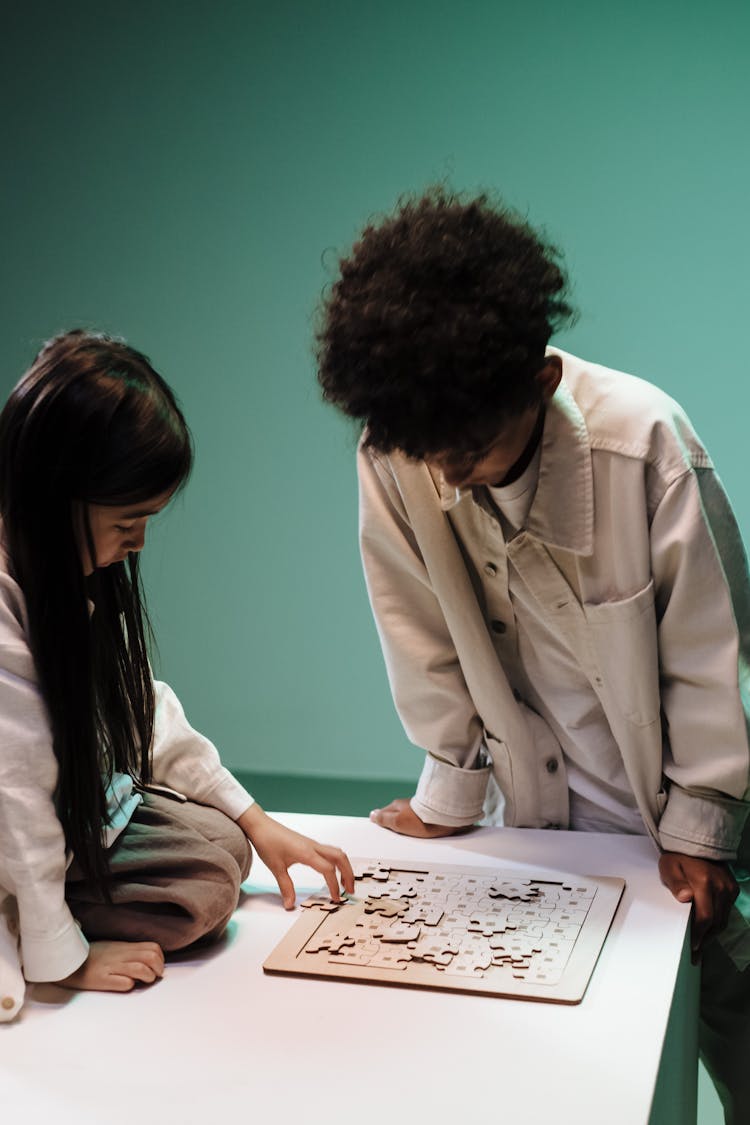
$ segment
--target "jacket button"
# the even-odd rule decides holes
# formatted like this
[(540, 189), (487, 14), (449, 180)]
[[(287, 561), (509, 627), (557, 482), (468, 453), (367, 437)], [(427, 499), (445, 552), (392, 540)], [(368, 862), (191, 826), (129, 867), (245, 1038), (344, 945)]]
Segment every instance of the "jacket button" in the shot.
[(494, 577), (497, 573), (497, 569), (496, 565), (491, 562), (487, 562), (483, 568), (486, 575), (490, 577)]
[(491, 628), (493, 632), (499, 635), (506, 633), (506, 627), (505, 623), (499, 620), (493, 620), (491, 623)]
[(517, 688), (513, 688), (513, 696), (516, 702), (522, 702), (522, 697), (521, 692)]
[(548, 760), (545, 764), (546, 769), (548, 773), (552, 774), (556, 773), (559, 767), (559, 762), (553, 758)]
[(5, 1010), (11, 1010), (15, 1005), (15, 1000), (9, 996), (5, 996), (0, 1002), (0, 1006)]

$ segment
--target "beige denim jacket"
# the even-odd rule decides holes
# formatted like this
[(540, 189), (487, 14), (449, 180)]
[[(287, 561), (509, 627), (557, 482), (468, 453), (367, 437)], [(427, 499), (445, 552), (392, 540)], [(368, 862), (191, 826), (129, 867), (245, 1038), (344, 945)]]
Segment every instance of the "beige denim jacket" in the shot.
[(424, 464), (359, 449), (361, 548), (366, 578), (395, 703), (409, 738), (428, 753), (412, 807), (424, 821), (456, 826), (474, 823), (489, 805), (504, 803), (504, 824), (529, 827), (567, 826), (568, 790), (559, 745), (547, 723), (512, 692), (499, 660), (502, 641), (488, 626), (498, 613), (498, 576), (511, 559), (562, 640), (573, 650), (607, 716), (647, 830), (662, 849), (719, 859), (736, 858), (748, 813), (750, 597), (746, 558), (731, 509), (708, 456), (679, 405), (645, 381), (549, 349), (563, 359), (563, 381), (547, 407), (538, 485), (525, 529), (507, 544), (482, 488), (457, 494)]

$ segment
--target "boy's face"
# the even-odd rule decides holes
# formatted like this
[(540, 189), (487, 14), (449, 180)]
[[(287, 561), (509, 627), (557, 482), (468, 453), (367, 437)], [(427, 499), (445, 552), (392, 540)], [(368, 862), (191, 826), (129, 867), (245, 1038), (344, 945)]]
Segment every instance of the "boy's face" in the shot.
[[(535, 405), (516, 418), (505, 423), (489, 445), (477, 453), (472, 454), (447, 452), (426, 458), (428, 463), (438, 468), (449, 486), (457, 488), (467, 488), (486, 485), (493, 486), (511, 483), (523, 470), (527, 464), (536, 447), (541, 431), (537, 432), (542, 406)], [(522, 466), (518, 472), (514, 472), (515, 466)]]
[(464, 488), (510, 484), (521, 475), (528, 465), (537, 447), (542, 434), (544, 405), (553, 396), (562, 376), (562, 362), (559, 356), (547, 356), (545, 364), (535, 377), (540, 391), (541, 403), (530, 407), (520, 415), (505, 422), (487, 445), (475, 453), (446, 451), (426, 458), (428, 463), (437, 467), (450, 487)]

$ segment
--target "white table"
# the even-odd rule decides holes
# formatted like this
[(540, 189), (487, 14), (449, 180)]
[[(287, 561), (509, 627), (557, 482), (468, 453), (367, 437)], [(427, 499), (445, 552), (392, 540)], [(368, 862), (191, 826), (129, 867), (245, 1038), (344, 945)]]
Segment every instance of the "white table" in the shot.
[[(474, 865), (509, 864), (532, 873), (542, 866), (581, 874), (622, 876), (628, 884), (583, 1003), (572, 1006), (262, 974), (261, 963), (295, 919), (281, 909), (271, 876), (257, 860), (225, 942), (215, 949), (173, 961), (162, 983), (130, 994), (67, 993), (53, 986), (36, 987), (17, 1022), (0, 1026), (0, 1115), (27, 1125), (210, 1125), (235, 1121), (346, 1125), (444, 1125), (491, 1120), (533, 1125), (549, 1120), (565, 1125), (648, 1125), (670, 1008), (675, 1003), (667, 1062), (661, 1069), (652, 1125), (690, 1125), (695, 1119), (697, 975), (683, 954), (689, 908), (677, 903), (659, 882), (654, 847), (646, 838), (488, 828), (445, 840), (419, 841), (396, 836), (358, 818), (278, 814), (279, 819), (307, 834), (343, 846), (351, 855)], [(294, 882), (305, 893), (322, 885), (315, 873), (297, 867)]]

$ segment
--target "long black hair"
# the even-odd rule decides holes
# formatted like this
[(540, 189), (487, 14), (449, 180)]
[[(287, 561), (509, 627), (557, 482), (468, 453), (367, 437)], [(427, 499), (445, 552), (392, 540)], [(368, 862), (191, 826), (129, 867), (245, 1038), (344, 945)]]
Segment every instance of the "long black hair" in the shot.
[(27, 608), (30, 645), (49, 718), (58, 768), (56, 807), (67, 841), (84, 873), (106, 896), (108, 869), (101, 831), (107, 820), (106, 788), (115, 770), (149, 781), (155, 705), (148, 651), (150, 631), (140, 580), (137, 552), (86, 577), (81, 552), (80, 524), (92, 559), (96, 558), (86, 505), (128, 506), (171, 493), (185, 484), (193, 462), (190, 433), (172, 391), (141, 353), (108, 336), (75, 330), (48, 341), (14, 389), (0, 416), (0, 507), (11, 569), (23, 592)]

